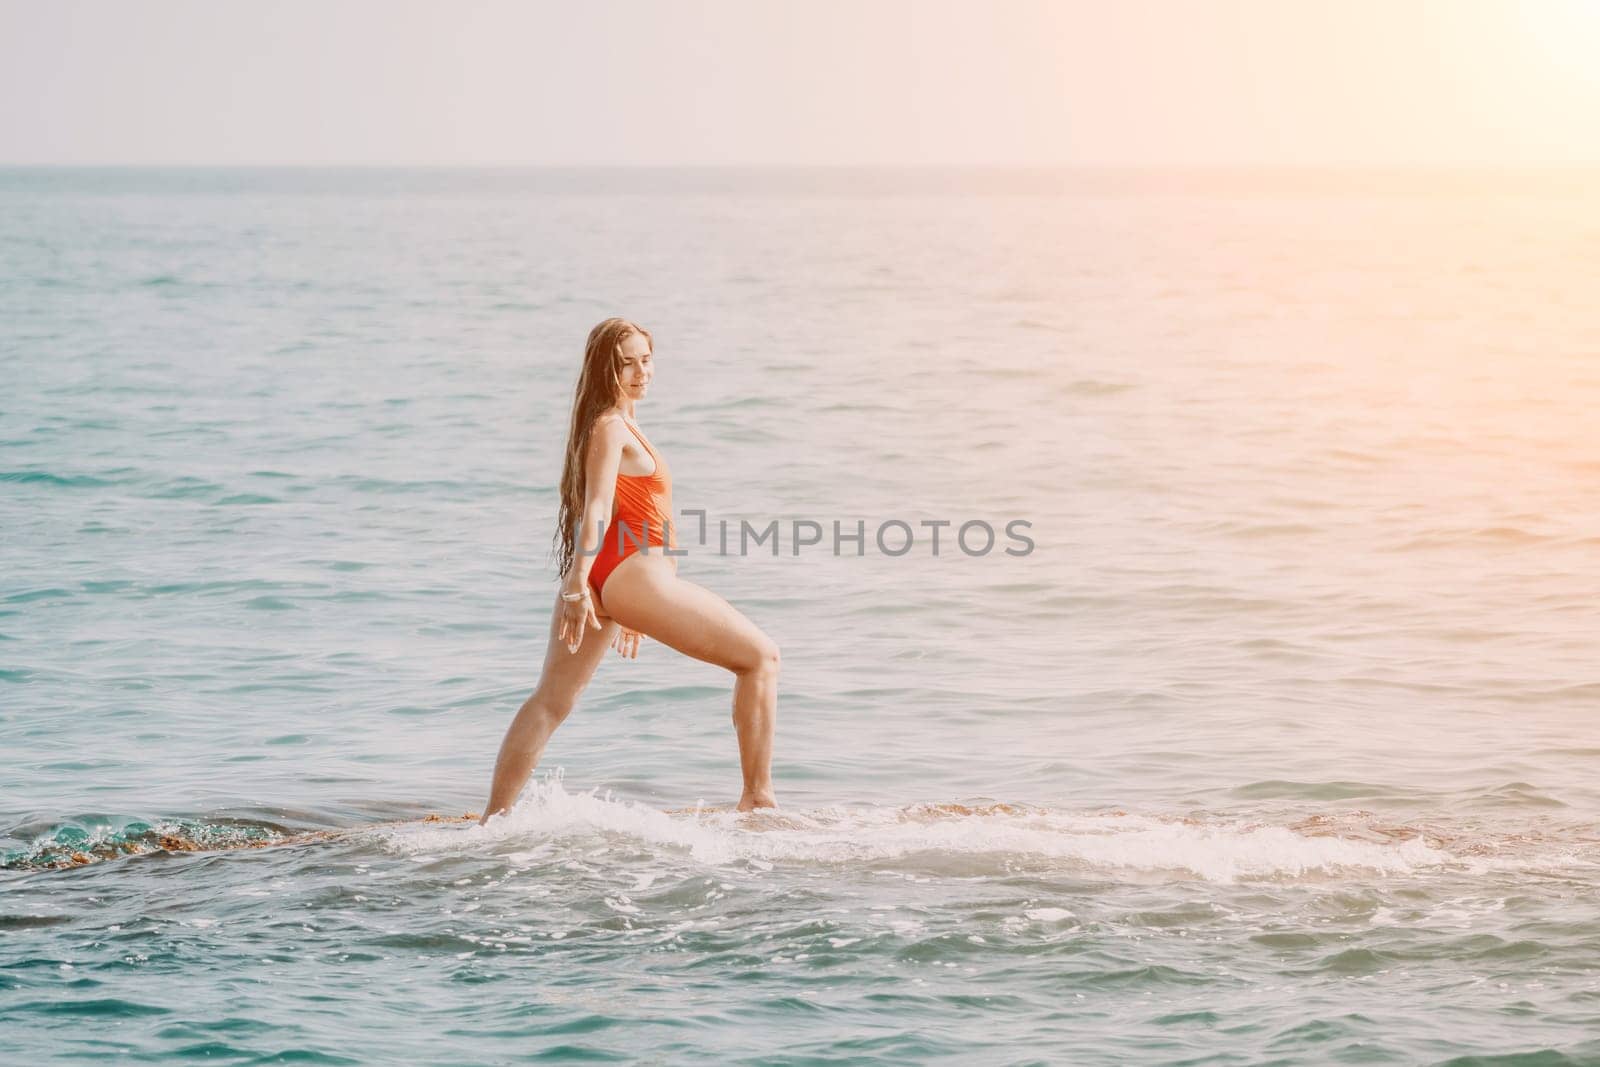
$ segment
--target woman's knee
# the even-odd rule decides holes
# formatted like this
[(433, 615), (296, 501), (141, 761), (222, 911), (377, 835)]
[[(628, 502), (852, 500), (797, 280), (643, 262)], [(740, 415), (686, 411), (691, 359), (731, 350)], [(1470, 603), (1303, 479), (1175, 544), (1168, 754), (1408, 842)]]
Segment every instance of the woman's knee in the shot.
[(756, 674), (777, 678), (781, 668), (781, 654), (778, 645), (763, 633), (753, 646), (746, 661), (735, 673), (742, 674)]

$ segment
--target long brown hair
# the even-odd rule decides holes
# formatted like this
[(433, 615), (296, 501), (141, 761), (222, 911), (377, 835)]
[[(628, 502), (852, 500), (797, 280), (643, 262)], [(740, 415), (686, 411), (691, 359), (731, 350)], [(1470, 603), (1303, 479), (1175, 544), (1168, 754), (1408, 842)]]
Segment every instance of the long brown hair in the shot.
[(617, 405), (621, 399), (620, 370), (622, 341), (635, 333), (643, 337), (653, 352), (653, 339), (647, 330), (623, 318), (611, 317), (597, 324), (589, 333), (575, 392), (560, 488), (560, 507), (552, 554), (557, 556), (561, 575), (566, 575), (576, 552), (575, 530), (582, 517), (586, 491), (586, 454), (592, 430), (600, 413)]

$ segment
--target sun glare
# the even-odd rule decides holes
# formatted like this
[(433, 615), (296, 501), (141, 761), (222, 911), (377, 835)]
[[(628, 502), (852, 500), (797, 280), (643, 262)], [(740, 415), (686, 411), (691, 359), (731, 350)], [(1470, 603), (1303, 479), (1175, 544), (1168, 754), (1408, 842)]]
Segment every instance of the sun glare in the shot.
[(1600, 86), (1600, 0), (1533, 0), (1516, 6), (1517, 18), (1526, 29), (1543, 58), (1549, 61), (1562, 75), (1578, 77)]

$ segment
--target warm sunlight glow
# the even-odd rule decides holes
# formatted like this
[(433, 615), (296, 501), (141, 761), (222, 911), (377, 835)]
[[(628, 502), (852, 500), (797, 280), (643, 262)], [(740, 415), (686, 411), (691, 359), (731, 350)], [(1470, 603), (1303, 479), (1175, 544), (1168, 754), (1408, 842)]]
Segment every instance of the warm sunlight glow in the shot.
[[(992, 6), (971, 0), (893, 0), (814, 11), (812, 5), (703, 0), (689, 6), (620, 0), (597, 6), (486, 0), (460, 5), (344, 0), (340, 4), (232, 5), (190, 0), (152, 0), (136, 5), (63, 0), (26, 6), (12, 33), (0, 19), (0, 98), (29, 102), (0, 112), (0, 163), (78, 163), (666, 165), (1482, 165), (1519, 167), (1600, 162), (1600, 0), (1122, 0), (1021, 0)], [(595, 78), (591, 53), (567, 43), (606, 41), (607, 77)]]
[(1600, 86), (1600, 0), (1538, 0), (1518, 6), (1519, 16), (1540, 52), (1562, 76), (1580, 78), (1587, 87)]

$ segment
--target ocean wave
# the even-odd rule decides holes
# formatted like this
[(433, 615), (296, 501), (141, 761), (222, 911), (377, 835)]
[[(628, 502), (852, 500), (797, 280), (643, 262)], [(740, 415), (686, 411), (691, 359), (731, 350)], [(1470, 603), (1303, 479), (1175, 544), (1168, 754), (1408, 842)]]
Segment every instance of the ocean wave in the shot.
[(284, 842), (291, 835), (282, 827), (234, 820), (213, 822), (185, 819), (159, 819), (148, 821), (136, 819), (130, 820), (67, 822), (41, 834), (26, 846), (0, 854), (0, 870), (45, 870), (81, 866), (110, 859), (155, 852), (190, 852), (263, 847)]
[(1596, 867), (1600, 836), (1558, 828), (1499, 834), (1406, 824), (1362, 810), (1288, 817), (1144, 815), (1115, 809), (1071, 813), (1032, 805), (939, 803), (739, 812), (727, 808), (657, 809), (599, 792), (567, 792), (558, 773), (530, 786), (517, 807), (479, 827), (476, 813), (393, 820), (336, 828), (306, 828), (242, 819), (95, 819), (65, 822), (0, 856), (0, 871), (61, 869), (153, 852), (207, 852), (342, 843), (428, 861), (444, 856), (494, 855), (516, 866), (619, 843), (662, 861), (764, 870), (778, 867), (929, 871), (964, 877), (1062, 875), (1141, 881), (1197, 880), (1214, 883), (1314, 881), (1506, 870), (1566, 877)]
[(397, 827), (383, 832), (384, 847), (415, 856), (618, 837), (709, 865), (755, 864), (932, 866), (978, 876), (1054, 868), (1195, 879), (1218, 883), (1386, 875), (1487, 868), (1509, 862), (1552, 863), (1550, 856), (1512, 856), (1488, 843), (1377, 822), (1369, 813), (1313, 817), (1289, 824), (1234, 818), (1203, 819), (1135, 814), (1119, 811), (1068, 813), (1023, 805), (924, 804), (911, 806), (740, 813), (717, 809), (664, 812), (597, 793), (568, 793), (556, 777), (532, 786), (516, 809), (480, 827)]

